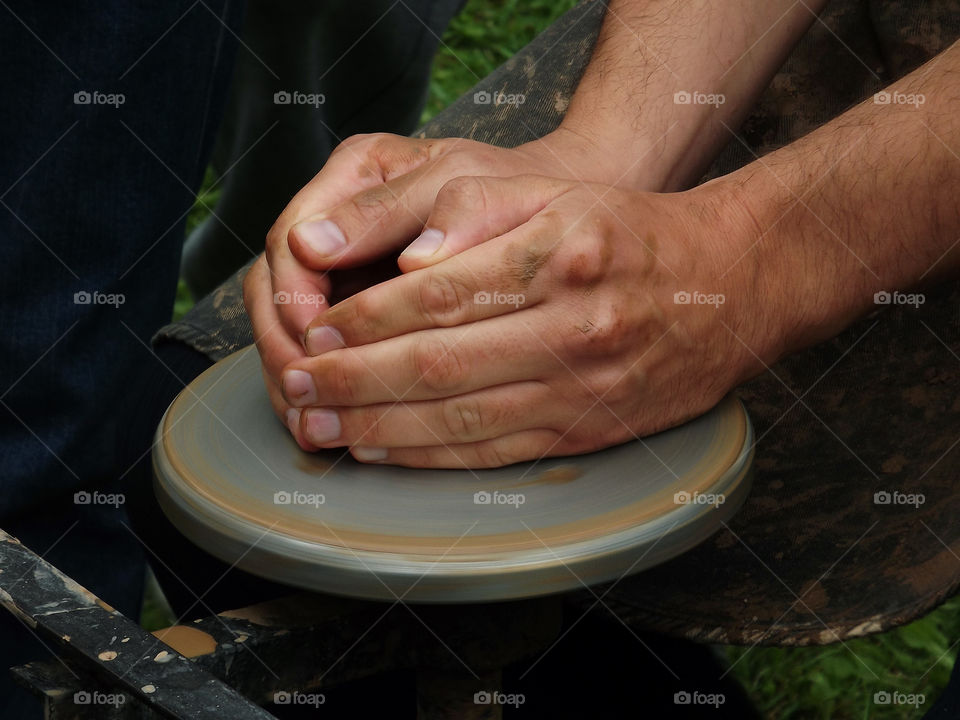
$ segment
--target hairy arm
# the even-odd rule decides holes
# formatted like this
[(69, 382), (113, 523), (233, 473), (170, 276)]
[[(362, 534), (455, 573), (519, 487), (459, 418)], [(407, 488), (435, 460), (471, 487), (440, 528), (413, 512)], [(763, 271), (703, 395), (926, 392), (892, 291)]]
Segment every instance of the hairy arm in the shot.
[(727, 273), (749, 273), (748, 283), (755, 285), (760, 312), (772, 320), (757, 332), (775, 335), (756, 346), (768, 349), (767, 364), (790, 351), (827, 339), (875, 306), (874, 293), (904, 291), (958, 276), (960, 269), (960, 203), (956, 202), (960, 181), (960, 42), (884, 91), (798, 141), (707, 185), (731, 188), (743, 202), (758, 228)]
[(826, 0), (799, 2), (784, 0), (611, 0), (591, 61), (573, 97), (560, 130), (584, 137), (599, 148), (608, 168), (604, 181), (643, 190), (674, 191), (693, 185), (731, 136), (727, 127), (737, 128), (802, 35), (826, 4)]

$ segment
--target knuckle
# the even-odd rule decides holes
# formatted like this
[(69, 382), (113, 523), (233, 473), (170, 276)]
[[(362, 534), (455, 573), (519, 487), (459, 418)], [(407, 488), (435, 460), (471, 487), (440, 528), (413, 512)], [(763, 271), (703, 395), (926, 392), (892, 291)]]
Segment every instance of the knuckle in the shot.
[(341, 329), (346, 337), (349, 330), (349, 336), (358, 339), (367, 339), (377, 337), (378, 329), (384, 315), (380, 304), (373, 291), (369, 291), (356, 294), (331, 308), (326, 315), (326, 322)]
[(613, 259), (612, 249), (606, 239), (608, 235), (600, 229), (589, 224), (580, 223), (572, 231), (572, 242), (560, 243), (554, 258), (556, 271), (561, 281), (568, 286), (578, 288), (589, 288), (597, 285), (607, 274), (610, 269)]
[(413, 345), (414, 362), (421, 384), (428, 390), (435, 393), (444, 392), (458, 388), (466, 376), (466, 369), (456, 349), (447, 346), (445, 342), (434, 339), (422, 338)]
[(338, 404), (351, 405), (358, 404), (361, 394), (359, 376), (355, 363), (349, 360), (349, 356), (345, 353), (334, 351), (321, 359), (319, 371), (314, 373), (314, 377), (321, 377), (325, 379), (328, 391), (332, 397)]
[(627, 350), (631, 339), (625, 309), (615, 300), (606, 304), (599, 303), (589, 317), (579, 320), (567, 334), (566, 348), (576, 354), (588, 353), (595, 356), (616, 355)]
[(511, 449), (501, 442), (494, 440), (477, 444), (476, 453), (479, 461), (482, 466), (489, 467), (499, 467), (513, 464), (524, 459), (515, 449)]
[(476, 177), (467, 175), (455, 177), (445, 183), (438, 193), (436, 203), (441, 206), (452, 206), (456, 208), (466, 207), (483, 212), (486, 206), (486, 195), (484, 184)]
[(347, 202), (348, 211), (366, 222), (374, 222), (389, 214), (398, 203), (398, 199), (387, 185), (381, 184), (352, 196)]
[(468, 298), (472, 297), (469, 288), (460, 281), (449, 275), (434, 271), (425, 273), (419, 287), (419, 298), (421, 314), (434, 326), (454, 326), (463, 314)]
[(265, 238), (265, 250), (269, 257), (275, 257), (283, 251), (286, 247), (287, 237), (284, 228), (280, 227), (276, 222), (268, 231)]
[(457, 398), (442, 400), (441, 409), (441, 415), (444, 427), (450, 436), (462, 442), (471, 441), (484, 436), (485, 430), (490, 426), (476, 399)]
[(349, 413), (352, 420), (349, 424), (349, 430), (346, 426), (343, 437), (353, 445), (368, 446), (381, 446), (384, 442), (384, 427), (382, 422), (385, 412), (383, 408), (364, 407), (352, 409)]
[(339, 142), (332, 152), (331, 157), (335, 154), (339, 154), (349, 149), (357, 152), (360, 148), (359, 146), (364, 145), (368, 148), (375, 148), (383, 133), (369, 133), (367, 134), (357, 134), (350, 136)]

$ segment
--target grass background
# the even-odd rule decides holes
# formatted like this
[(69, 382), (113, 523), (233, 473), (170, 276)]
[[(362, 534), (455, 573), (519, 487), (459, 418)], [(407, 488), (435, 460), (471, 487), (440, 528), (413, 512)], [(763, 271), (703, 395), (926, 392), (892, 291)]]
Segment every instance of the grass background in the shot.
[[(734, 666), (733, 674), (746, 688), (759, 708), (769, 720), (820, 719), (849, 720), (871, 718), (896, 720), (919, 717), (925, 708), (873, 704), (873, 693), (880, 691), (925, 694), (928, 708), (946, 685), (957, 651), (956, 643), (960, 637), (960, 597), (956, 597), (929, 615), (909, 625), (884, 634), (853, 640), (843, 645), (803, 648), (754, 648), (722, 647), (722, 651)], [(434, 63), (424, 121), (437, 113), (522, 47), (557, 16), (574, 5), (576, 0), (470, 0), (443, 37), (443, 44)], [(154, 629), (173, 622), (156, 588), (151, 589), (145, 602), (143, 624)], [(178, 317), (192, 305), (186, 289), (181, 284), (174, 315)], [(189, 219), (190, 228), (203, 219), (205, 211), (199, 203)], [(200, 197), (210, 206), (217, 198), (204, 187)]]

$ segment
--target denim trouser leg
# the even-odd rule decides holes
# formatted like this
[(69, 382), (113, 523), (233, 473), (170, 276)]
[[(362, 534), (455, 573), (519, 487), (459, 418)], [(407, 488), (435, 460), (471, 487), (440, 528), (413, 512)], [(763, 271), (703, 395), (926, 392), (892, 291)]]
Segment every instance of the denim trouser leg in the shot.
[[(9, 1), (0, 10), (0, 247), (0, 468), (0, 525), (129, 616), (138, 616), (143, 567), (140, 545), (126, 529), (124, 507), (97, 503), (97, 494), (89, 504), (74, 504), (77, 491), (123, 492), (124, 467), (116, 431), (133, 391), (164, 371), (146, 349), (151, 333), (170, 317), (185, 219), (206, 164), (224, 102), (242, 9), (240, 0), (149, 3), (111, 0), (94, 3)], [(8, 720), (30, 716), (40, 705), (12, 684), (5, 668), (46, 655), (30, 633), (5, 611), (0, 614), (0, 716)]]

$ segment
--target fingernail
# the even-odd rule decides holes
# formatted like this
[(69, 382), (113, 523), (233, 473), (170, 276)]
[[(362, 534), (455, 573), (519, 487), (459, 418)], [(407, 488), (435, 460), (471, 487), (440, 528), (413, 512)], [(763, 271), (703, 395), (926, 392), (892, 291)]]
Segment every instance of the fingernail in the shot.
[(345, 347), (345, 343), (340, 332), (334, 328), (329, 326), (316, 326), (308, 329), (304, 339), (304, 345), (308, 354), (313, 355), (318, 355), (331, 350)]
[(432, 255), (440, 248), (443, 243), (445, 235), (442, 231), (435, 229), (425, 229), (400, 255), (415, 259), (420, 259), (428, 257)]
[(300, 370), (286, 370), (282, 376), (282, 389), (284, 397), (293, 405), (299, 406), (308, 405), (316, 402), (316, 388), (312, 376), (307, 372)]
[(324, 409), (310, 409), (305, 411), (306, 417), (304, 434), (309, 441), (317, 445), (333, 441), (340, 437), (341, 431), (341, 426), (338, 415), (335, 411)]
[(314, 221), (308, 221), (300, 223), (295, 226), (299, 238), (316, 253), (326, 256), (338, 254), (344, 250), (347, 244), (344, 234), (334, 222), (325, 219)]
[(296, 437), (298, 433), (301, 410), (297, 408), (289, 408), (286, 412), (285, 417), (287, 426), (290, 432)]
[(387, 458), (388, 452), (386, 448), (370, 447), (353, 447), (351, 451), (357, 460), (364, 462), (373, 462), (385, 460)]

